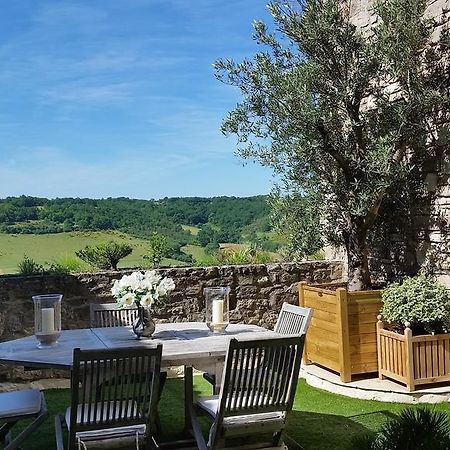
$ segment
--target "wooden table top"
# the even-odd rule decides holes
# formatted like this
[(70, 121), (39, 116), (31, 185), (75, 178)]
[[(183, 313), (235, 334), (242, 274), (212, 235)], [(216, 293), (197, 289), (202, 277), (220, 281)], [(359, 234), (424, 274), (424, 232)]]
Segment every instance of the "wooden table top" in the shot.
[(131, 327), (94, 328), (90, 329), (62, 330), (57, 346), (41, 349), (37, 348), (38, 343), (35, 336), (31, 336), (0, 343), (0, 363), (20, 365), (32, 368), (49, 368), (70, 369), (72, 366), (73, 348), (95, 349), (134, 347), (153, 347), (160, 343), (163, 345), (162, 365), (186, 365), (195, 360), (213, 358), (223, 358), (227, 351), (229, 340), (233, 338), (252, 340), (266, 338), (283, 337), (279, 334), (254, 325), (230, 324), (224, 334), (212, 334), (203, 322), (182, 322), (180, 323), (171, 323), (157, 324), (153, 339), (136, 339)]

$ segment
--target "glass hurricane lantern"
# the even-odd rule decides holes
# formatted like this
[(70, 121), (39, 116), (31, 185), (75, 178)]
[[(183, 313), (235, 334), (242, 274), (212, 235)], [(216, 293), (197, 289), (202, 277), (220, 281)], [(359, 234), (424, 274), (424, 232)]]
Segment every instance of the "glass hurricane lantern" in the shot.
[(39, 341), (38, 346), (40, 348), (45, 348), (55, 346), (61, 333), (61, 301), (63, 296), (60, 294), (33, 295), (32, 297), (34, 304), (35, 332), (36, 339)]
[(205, 304), (206, 323), (209, 329), (214, 333), (223, 333), (229, 324), (229, 299), (230, 287), (212, 287), (210, 288), (204, 288)]

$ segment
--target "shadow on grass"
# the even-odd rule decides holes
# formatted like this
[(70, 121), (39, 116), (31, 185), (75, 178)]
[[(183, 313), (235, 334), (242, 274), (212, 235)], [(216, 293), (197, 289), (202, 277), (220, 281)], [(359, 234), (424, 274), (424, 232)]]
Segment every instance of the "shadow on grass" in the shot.
[(294, 409), (288, 419), (287, 433), (288, 437), (287, 442), (290, 450), (347, 450), (349, 447), (353, 438), (358, 435), (366, 434), (368, 430), (365, 426), (349, 418), (343, 416), (319, 413), (296, 411)]

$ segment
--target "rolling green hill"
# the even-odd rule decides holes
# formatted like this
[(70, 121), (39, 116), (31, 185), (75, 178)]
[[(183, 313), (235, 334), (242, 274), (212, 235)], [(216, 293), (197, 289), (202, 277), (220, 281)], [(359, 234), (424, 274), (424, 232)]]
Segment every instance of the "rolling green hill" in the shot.
[[(0, 233), (0, 274), (11, 273), (17, 272), (17, 268), (19, 263), (23, 258), (25, 254), (40, 263), (48, 265), (57, 262), (62, 258), (69, 256), (74, 258), (74, 253), (85, 246), (105, 241), (113, 240), (119, 242), (125, 242), (133, 246), (133, 253), (124, 259), (119, 263), (119, 267), (126, 268), (143, 266), (148, 263), (141, 257), (146, 253), (148, 246), (148, 241), (141, 239), (122, 233), (112, 231), (110, 232), (77, 232), (35, 235), (29, 234), (15, 235)], [(163, 265), (183, 265), (183, 262), (167, 259), (163, 261)], [(86, 264), (86, 270), (89, 268)]]
[(39, 263), (50, 265), (65, 257), (73, 258), (75, 252), (85, 246), (111, 240), (127, 242), (133, 246), (133, 253), (120, 263), (120, 267), (141, 267), (147, 263), (142, 257), (147, 251), (149, 244), (148, 239), (156, 232), (166, 236), (170, 250), (168, 254), (170, 258), (163, 261), (163, 265), (180, 265), (191, 264), (218, 248), (218, 243), (253, 243), (266, 250), (275, 251), (279, 245), (279, 240), (270, 233), (269, 210), (265, 196), (243, 198), (231, 197), (199, 198), (167, 198), (160, 200), (137, 200), (125, 198), (91, 199), (70, 198), (52, 199), (22, 196), (0, 199), (0, 273), (16, 272), (18, 263), (22, 260), (25, 254)]

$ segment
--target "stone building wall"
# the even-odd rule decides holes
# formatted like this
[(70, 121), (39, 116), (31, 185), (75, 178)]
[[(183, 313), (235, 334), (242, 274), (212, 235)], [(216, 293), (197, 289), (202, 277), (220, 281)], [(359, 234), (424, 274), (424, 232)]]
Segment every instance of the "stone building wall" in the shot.
[[(412, 241), (410, 248), (415, 249), (415, 255), (409, 255), (409, 258), (415, 258), (418, 266), (425, 267), (440, 278), (450, 289), (450, 167), (449, 154), (442, 165), (437, 167), (434, 161), (430, 161), (429, 167), (426, 172), (427, 173), (424, 200), (429, 203), (422, 206), (422, 211), (414, 216), (414, 224), (409, 237)], [(374, 0), (352, 0), (350, 11), (351, 20), (358, 28), (365, 32), (369, 32), (371, 27), (378, 23), (379, 18), (373, 14), (372, 7)], [(450, 0), (429, 0), (426, 12), (427, 16), (435, 21), (432, 39), (434, 42), (439, 38), (441, 31), (450, 27)], [(440, 138), (448, 144), (449, 134), (448, 132)], [(388, 257), (383, 263), (389, 265)]]
[[(269, 328), (273, 327), (283, 302), (298, 303), (298, 294), (297, 285), (300, 280), (321, 283), (343, 279), (343, 263), (330, 261), (311, 262), (198, 268), (171, 268), (158, 270), (162, 275), (173, 277), (176, 287), (169, 301), (155, 316), (156, 322), (204, 321), (204, 308), (203, 287), (226, 286), (231, 287), (230, 298), (230, 317), (232, 322), (237, 322), (261, 325)], [(33, 308), (31, 296), (35, 294), (52, 293), (60, 293), (64, 294), (62, 306), (62, 324), (64, 329), (89, 327), (89, 304), (114, 302), (110, 292), (113, 281), (124, 274), (120, 272), (104, 272), (94, 274), (39, 276), (24, 277), (16, 276), (0, 276), (0, 342), (33, 334), (34, 324)], [(20, 367), (0, 366), (0, 381), (46, 378), (54, 374), (49, 371), (34, 371), (24, 372)]]

